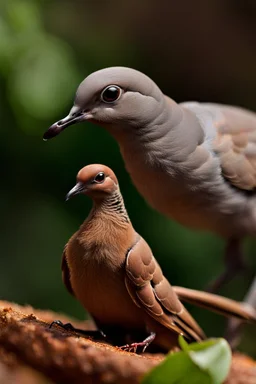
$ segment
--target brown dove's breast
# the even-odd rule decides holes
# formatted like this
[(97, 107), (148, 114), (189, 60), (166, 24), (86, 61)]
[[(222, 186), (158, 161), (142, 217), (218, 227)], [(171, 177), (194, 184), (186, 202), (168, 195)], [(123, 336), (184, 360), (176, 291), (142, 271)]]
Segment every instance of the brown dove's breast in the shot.
[[(91, 244), (87, 248), (81, 245), (77, 239), (74, 239), (66, 251), (68, 263), (70, 270), (72, 288), (76, 297), (90, 314), (102, 324), (109, 325), (118, 325), (123, 328), (132, 329), (145, 329), (145, 324), (141, 310), (134, 304), (127, 291), (125, 286), (123, 264), (121, 258), (113, 256), (113, 247)], [(112, 259), (121, 260), (119, 264), (111, 261)], [(70, 254), (74, 254), (75, 249), (75, 257), (70, 258)], [(126, 257), (124, 253), (123, 259)]]

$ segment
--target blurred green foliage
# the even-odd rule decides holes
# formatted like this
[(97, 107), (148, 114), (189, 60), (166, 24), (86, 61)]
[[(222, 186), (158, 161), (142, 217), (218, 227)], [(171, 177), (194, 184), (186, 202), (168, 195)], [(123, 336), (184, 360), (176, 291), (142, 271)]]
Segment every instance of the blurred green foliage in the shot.
[[(0, 293), (2, 299), (11, 300), (44, 308), (50, 308), (84, 318), (84, 310), (66, 291), (61, 280), (60, 264), (63, 246), (89, 212), (91, 202), (82, 196), (68, 203), (64, 201), (65, 194), (74, 185), (76, 172), (83, 166), (90, 163), (102, 163), (112, 167), (117, 174), (129, 214), (137, 231), (148, 241), (168, 278), (173, 284), (202, 289), (223, 267), (223, 241), (211, 234), (196, 233), (182, 227), (152, 210), (134, 188), (126, 171), (116, 142), (104, 130), (89, 123), (70, 128), (56, 139), (46, 143), (42, 142), (42, 135), (50, 124), (66, 115), (72, 105), (75, 91), (79, 82), (92, 71), (108, 66), (117, 65), (131, 66), (145, 72), (157, 82), (164, 92), (178, 101), (194, 99), (237, 104), (256, 110), (256, 78), (255, 74), (256, 56), (252, 38), (256, 31), (255, 22), (256, 10), (253, 2), (210, 0), (202, 4), (175, 1), (163, 2), (162, 7), (154, 0), (139, 3), (134, 0), (122, 2), (111, 0), (107, 2), (93, 1), (61, 1), (10, 0), (0, 2), (0, 105), (1, 127), (0, 159), (2, 164), (1, 207), (1, 224)], [(238, 277), (223, 290), (223, 294), (241, 300), (255, 271), (255, 241), (250, 240), (245, 247), (250, 271), (247, 277)], [(221, 336), (226, 322), (218, 316), (199, 309), (189, 307), (209, 336)], [(242, 349), (255, 354), (255, 344), (251, 335), (244, 338)], [(248, 332), (256, 332), (253, 328), (247, 327)]]

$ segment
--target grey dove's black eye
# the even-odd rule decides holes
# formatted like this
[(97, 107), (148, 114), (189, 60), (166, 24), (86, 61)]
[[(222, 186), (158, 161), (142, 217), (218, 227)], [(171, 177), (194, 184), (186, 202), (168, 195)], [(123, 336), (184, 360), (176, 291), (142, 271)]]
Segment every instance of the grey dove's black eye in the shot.
[(113, 85), (110, 85), (103, 90), (101, 94), (101, 100), (106, 103), (111, 103), (117, 100), (118, 100), (121, 95), (121, 88), (117, 86)]
[(94, 179), (94, 182), (97, 183), (101, 183), (105, 180), (105, 176), (104, 172), (99, 172)]

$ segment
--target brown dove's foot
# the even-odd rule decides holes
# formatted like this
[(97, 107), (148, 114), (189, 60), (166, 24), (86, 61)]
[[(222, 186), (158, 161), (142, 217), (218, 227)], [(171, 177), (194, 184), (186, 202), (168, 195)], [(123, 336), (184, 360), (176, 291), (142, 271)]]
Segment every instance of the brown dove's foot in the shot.
[(155, 339), (156, 335), (154, 332), (151, 332), (149, 336), (141, 342), (128, 344), (118, 347), (123, 350), (136, 353), (138, 347), (143, 347), (142, 352), (142, 353), (145, 352), (146, 348), (151, 344), (154, 339)]
[(101, 340), (101, 341), (106, 338), (106, 336), (102, 331), (98, 330), (85, 330), (77, 328), (74, 327), (71, 323), (67, 323), (63, 324), (60, 320), (54, 320), (49, 326), (50, 329), (54, 324), (66, 330), (75, 332), (80, 334), (84, 336), (91, 337), (95, 340)]
[(221, 287), (233, 279), (237, 275), (248, 271), (248, 268), (244, 261), (242, 252), (241, 247), (241, 243), (240, 239), (230, 239), (227, 244), (225, 252), (225, 269), (223, 273), (214, 280), (206, 287), (206, 291), (211, 293), (215, 293), (219, 291)]

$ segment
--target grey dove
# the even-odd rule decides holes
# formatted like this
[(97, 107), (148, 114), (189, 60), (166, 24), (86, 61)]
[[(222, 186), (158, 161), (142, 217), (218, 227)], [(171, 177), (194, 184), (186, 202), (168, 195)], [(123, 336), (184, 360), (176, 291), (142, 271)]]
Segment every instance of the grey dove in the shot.
[(105, 127), (118, 142), (127, 169), (137, 189), (154, 208), (184, 225), (191, 228), (211, 231), (223, 237), (227, 243), (225, 254), (226, 271), (212, 284), (212, 291), (216, 290), (226, 281), (232, 278), (243, 266), (241, 243), (246, 235), (256, 235), (256, 114), (247, 110), (231, 106), (207, 103), (187, 102), (179, 104), (163, 94), (156, 84), (144, 74), (133, 69), (122, 67), (111, 67), (93, 73), (84, 79), (77, 90), (74, 104), (68, 116), (52, 125), (44, 135), (44, 139), (49, 139), (57, 135), (67, 127), (78, 122), (90, 121)]
[[(173, 288), (164, 276), (147, 243), (134, 229), (127, 213), (116, 177), (112, 170), (106, 166), (98, 164), (93, 164), (83, 168), (77, 175), (77, 183), (67, 195), (67, 199), (79, 194), (88, 195), (93, 201), (93, 206), (88, 216), (79, 229), (70, 239), (65, 247), (62, 260), (62, 266), (63, 280), (69, 292), (75, 296), (92, 316), (98, 328), (111, 340), (126, 340), (126, 334), (132, 339), (132, 344), (125, 344), (122, 348), (136, 350), (138, 346), (144, 349), (152, 342), (157, 346), (166, 351), (178, 345), (178, 335), (182, 334), (188, 342), (199, 341), (205, 338), (203, 331), (179, 300), (178, 295), (185, 301), (219, 312), (227, 316), (235, 316), (241, 319), (256, 323), (256, 311), (250, 306), (211, 294), (187, 289), (180, 287)], [(139, 337), (144, 339), (138, 341)]]

